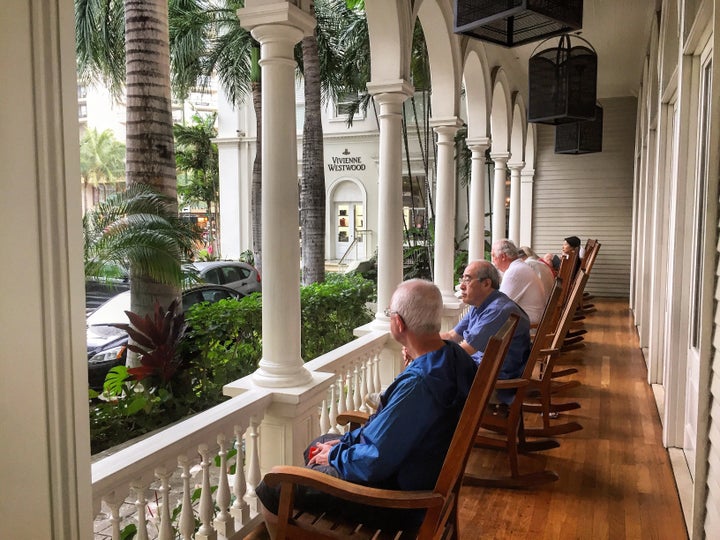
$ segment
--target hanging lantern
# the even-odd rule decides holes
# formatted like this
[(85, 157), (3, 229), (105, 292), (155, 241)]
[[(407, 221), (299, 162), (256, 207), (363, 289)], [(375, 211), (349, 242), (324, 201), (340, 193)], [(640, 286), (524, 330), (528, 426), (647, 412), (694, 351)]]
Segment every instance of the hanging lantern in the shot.
[(598, 104), (595, 108), (595, 118), (590, 120), (561, 124), (556, 127), (555, 136), (555, 154), (581, 154), (602, 152), (603, 110)]
[(584, 44), (572, 46), (570, 35), (566, 34), (560, 37), (558, 46), (542, 50), (530, 56), (528, 73), (529, 81), (528, 122), (550, 124), (554, 125), (593, 119), (595, 114), (597, 75), (597, 54), (588, 41), (578, 36), (571, 38), (581, 40)]
[(511, 47), (543, 39), (582, 28), (582, 0), (455, 0), (455, 11), (454, 32), (477, 39)]

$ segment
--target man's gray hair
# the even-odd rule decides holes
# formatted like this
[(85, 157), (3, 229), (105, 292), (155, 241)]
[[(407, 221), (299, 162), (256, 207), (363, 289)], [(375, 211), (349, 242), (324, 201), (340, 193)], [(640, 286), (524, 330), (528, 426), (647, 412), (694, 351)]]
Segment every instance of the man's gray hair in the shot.
[(443, 303), (441, 292), (435, 284), (429, 281), (420, 279), (410, 279), (399, 285), (392, 297), (390, 309), (396, 312), (403, 320), (409, 331), (419, 334), (428, 334), (440, 332)]
[(487, 279), (491, 279), (491, 285), (493, 289), (498, 290), (500, 285), (500, 275), (498, 270), (493, 264), (485, 260), (475, 261), (478, 262), (480, 267), (475, 277), (479, 280)]
[(519, 253), (518, 249), (512, 241), (508, 239), (501, 239), (494, 242), (492, 248), (496, 255), (503, 254), (507, 256), (510, 260), (514, 260), (519, 257)]

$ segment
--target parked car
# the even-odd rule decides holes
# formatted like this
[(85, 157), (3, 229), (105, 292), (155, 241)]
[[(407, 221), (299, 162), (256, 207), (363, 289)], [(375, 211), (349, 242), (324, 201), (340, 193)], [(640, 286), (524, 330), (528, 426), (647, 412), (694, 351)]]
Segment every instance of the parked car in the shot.
[(235, 261), (205, 261), (191, 263), (184, 265), (183, 268), (186, 272), (194, 273), (199, 279), (208, 283), (227, 286), (245, 295), (255, 292), (261, 292), (261, 276), (257, 269), (251, 265), (243, 262)]
[[(128, 335), (125, 331), (111, 325), (129, 322), (125, 311), (130, 311), (130, 290), (117, 294), (99, 307), (88, 316), (86, 322), (86, 331), (88, 362), (88, 376), (89, 388), (96, 390), (101, 390), (108, 372), (113, 367), (125, 364), (127, 353)], [(203, 285), (186, 289), (182, 294), (182, 306), (183, 312), (187, 311), (191, 305), (202, 302), (216, 302), (223, 299), (232, 298), (239, 299), (245, 295), (233, 289), (218, 285)]]
[(108, 279), (104, 280), (98, 279), (86, 279), (85, 283), (86, 299), (86, 316), (88, 315), (109, 299), (123, 291), (129, 290), (130, 285), (128, 279)]

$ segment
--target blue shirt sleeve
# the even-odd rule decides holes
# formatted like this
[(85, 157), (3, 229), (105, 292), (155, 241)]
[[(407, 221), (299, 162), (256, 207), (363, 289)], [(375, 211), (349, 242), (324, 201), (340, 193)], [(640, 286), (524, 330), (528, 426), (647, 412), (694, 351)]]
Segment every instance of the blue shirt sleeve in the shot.
[[(379, 483), (386, 479), (396, 471), (404, 460), (426, 435), (425, 431), (432, 423), (431, 419), (437, 415), (437, 407), (433, 405), (433, 399), (426, 387), (425, 382), (414, 373), (402, 379), (394, 390), (393, 397), (382, 410), (363, 427), (347, 434), (341, 440), (329, 453), (329, 463), (338, 470), (342, 478), (352, 482), (367, 483)], [(426, 421), (420, 422), (407, 421), (421, 416)]]

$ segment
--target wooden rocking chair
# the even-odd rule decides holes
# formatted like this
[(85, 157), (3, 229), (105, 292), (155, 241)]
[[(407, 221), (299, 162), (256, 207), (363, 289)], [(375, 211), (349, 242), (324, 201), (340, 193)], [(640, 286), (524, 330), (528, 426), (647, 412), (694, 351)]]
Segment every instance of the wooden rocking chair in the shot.
[(551, 437), (579, 430), (583, 427), (576, 422), (570, 422), (563, 424), (551, 424), (551, 419), (559, 413), (580, 408), (579, 404), (575, 402), (559, 403), (552, 403), (552, 394), (562, 389), (564, 390), (580, 385), (578, 381), (559, 382), (554, 379), (576, 373), (577, 368), (568, 368), (561, 370), (555, 370), (555, 364), (570, 323), (580, 301), (588, 276), (583, 270), (579, 270), (568, 302), (564, 307), (548, 353), (541, 362), (541, 369), (538, 377), (531, 380), (529, 390), (532, 401), (523, 403), (524, 411), (542, 413), (543, 428), (526, 428), (525, 432), (527, 436)]
[(553, 338), (559, 304), (562, 293), (562, 282), (557, 278), (538, 327), (530, 354), (522, 376), (518, 379), (500, 380), (496, 382), (495, 389), (516, 389), (514, 401), (503, 411), (492, 405), (488, 406), (481, 422), (481, 427), (475, 439), (475, 446), (503, 450), (507, 451), (511, 476), (492, 477), (466, 473), (464, 479), (465, 484), (477, 486), (514, 488), (524, 488), (558, 480), (558, 476), (554, 471), (544, 470), (523, 474), (519, 472), (518, 453), (555, 448), (560, 444), (553, 439), (530, 441), (526, 440), (523, 419), (523, 404), (526, 388), (532, 378), (537, 362), (547, 354)]
[[(425, 491), (402, 491), (373, 488), (341, 480), (307, 468), (291, 466), (277, 466), (264, 476), (264, 482), (270, 486), (281, 486), (277, 536), (281, 539), (334, 539), (351, 537), (356, 539), (415, 538), (427, 540), (458, 538), (457, 505), (462, 477), (476, 432), (501, 366), (506, 355), (518, 318), (512, 315), (495, 336), (490, 339), (484, 357), (477, 372), (434, 489)], [(379, 531), (369, 528), (361, 523), (352, 523), (324, 514), (318, 516), (294, 508), (295, 488), (299, 485), (306, 486), (346, 500), (378, 507), (402, 509), (427, 509), (425, 517), (418, 530), (394, 531)]]

